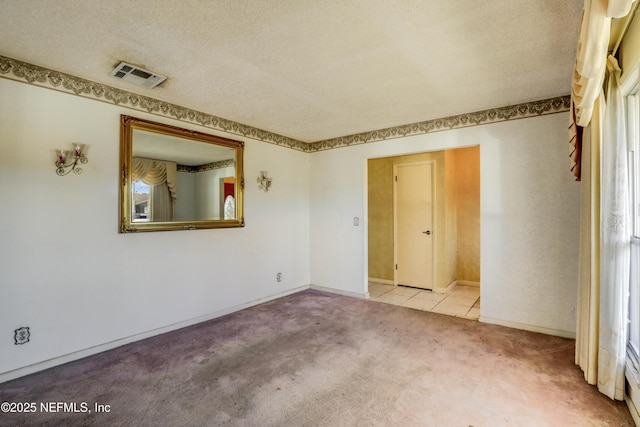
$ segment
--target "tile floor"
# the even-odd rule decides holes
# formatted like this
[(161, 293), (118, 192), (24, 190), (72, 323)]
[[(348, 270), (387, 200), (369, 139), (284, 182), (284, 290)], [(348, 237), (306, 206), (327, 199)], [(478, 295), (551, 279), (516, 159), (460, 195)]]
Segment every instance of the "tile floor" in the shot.
[(480, 287), (456, 285), (449, 293), (438, 293), (420, 289), (369, 282), (369, 299), (376, 301), (398, 305), (416, 309), (470, 319), (478, 320), (480, 313)]

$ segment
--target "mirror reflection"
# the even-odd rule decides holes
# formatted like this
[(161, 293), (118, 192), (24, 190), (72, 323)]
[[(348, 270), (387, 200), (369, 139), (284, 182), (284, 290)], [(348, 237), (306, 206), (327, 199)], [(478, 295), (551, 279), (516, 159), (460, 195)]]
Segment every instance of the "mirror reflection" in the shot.
[(120, 232), (207, 228), (235, 227), (244, 225), (242, 214), (242, 162), (243, 146), (241, 142), (134, 118), (129, 116), (122, 116), (122, 143), (123, 195), (121, 199), (122, 223)]

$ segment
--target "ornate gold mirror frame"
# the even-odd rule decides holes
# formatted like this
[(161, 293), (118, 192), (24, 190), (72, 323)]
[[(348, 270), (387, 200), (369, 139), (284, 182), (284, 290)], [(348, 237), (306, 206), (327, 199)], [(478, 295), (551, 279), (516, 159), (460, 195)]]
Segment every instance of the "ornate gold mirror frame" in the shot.
[(243, 199), (244, 191), (243, 158), (244, 142), (237, 141), (173, 126), (121, 115), (120, 178), (120, 233), (151, 231), (183, 230), (244, 227)]

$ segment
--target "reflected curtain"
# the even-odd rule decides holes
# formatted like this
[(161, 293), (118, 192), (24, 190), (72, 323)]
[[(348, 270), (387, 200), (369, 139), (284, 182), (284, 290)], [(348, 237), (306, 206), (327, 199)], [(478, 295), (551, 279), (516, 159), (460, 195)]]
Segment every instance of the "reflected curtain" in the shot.
[(234, 219), (236, 218), (235, 211), (235, 201), (234, 196), (230, 195), (228, 195), (225, 199), (223, 207), (224, 211), (223, 213), (224, 217), (225, 220), (230, 219)]
[(150, 221), (157, 222), (172, 221), (174, 217), (174, 204), (167, 183), (163, 183), (151, 186), (151, 200)]
[(132, 181), (141, 181), (151, 186), (151, 221), (171, 221), (174, 217), (174, 207), (177, 197), (177, 164), (173, 162), (135, 157), (133, 158), (132, 177)]

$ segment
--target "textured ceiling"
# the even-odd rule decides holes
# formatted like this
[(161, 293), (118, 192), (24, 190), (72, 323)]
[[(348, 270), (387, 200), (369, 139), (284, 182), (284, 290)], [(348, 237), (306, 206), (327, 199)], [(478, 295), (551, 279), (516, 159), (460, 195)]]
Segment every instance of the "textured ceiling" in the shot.
[[(583, 0), (372, 0), (362, 1), (312, 0), (215, 1), (197, 0), (0, 0), (0, 55), (6, 56), (183, 106), (307, 142), (568, 94)], [(156, 89), (146, 89), (109, 76), (119, 61), (135, 63), (170, 78)]]

